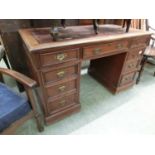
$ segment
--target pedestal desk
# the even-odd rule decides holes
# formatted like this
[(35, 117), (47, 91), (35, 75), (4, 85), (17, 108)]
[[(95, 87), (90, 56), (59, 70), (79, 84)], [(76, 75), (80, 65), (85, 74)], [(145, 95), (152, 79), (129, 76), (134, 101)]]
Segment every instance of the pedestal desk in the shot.
[(41, 100), (46, 124), (50, 124), (57, 120), (61, 119), (68, 115), (80, 110), (79, 93), (80, 89), (80, 76), (81, 62), (84, 60), (90, 60), (90, 65), (88, 71), (89, 75), (90, 75), (106, 87), (113, 93), (116, 93), (132, 86), (135, 84), (135, 78), (137, 71), (139, 71), (140, 64), (144, 51), (150, 40), (151, 33), (134, 29), (130, 29), (129, 33), (125, 33), (125, 29), (123, 29), (119, 26), (113, 25), (100, 25), (99, 31), (98, 35), (94, 34), (93, 26), (81, 26), (67, 27), (62, 31), (66, 31), (59, 41), (54, 42), (49, 32), (50, 28), (23, 29), (18, 30), (23, 42), (23, 46), (25, 50), (27, 63), (31, 77), (38, 81)]

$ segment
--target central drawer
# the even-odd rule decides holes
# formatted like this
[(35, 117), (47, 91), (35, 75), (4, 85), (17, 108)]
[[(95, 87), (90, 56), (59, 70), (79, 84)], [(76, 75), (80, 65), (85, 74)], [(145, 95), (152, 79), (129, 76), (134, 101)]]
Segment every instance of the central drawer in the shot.
[(40, 54), (40, 64), (43, 68), (44, 67), (51, 65), (62, 63), (66, 62), (79, 60), (79, 54), (80, 56), (79, 49), (70, 49), (61, 51), (46, 53)]
[(102, 55), (109, 52), (113, 52), (117, 51), (126, 50), (128, 49), (128, 41), (126, 40), (122, 41), (118, 41), (110, 43), (102, 44), (97, 45), (93, 46), (84, 47), (83, 50), (83, 58), (91, 58), (95, 56), (98, 57), (96, 56)]

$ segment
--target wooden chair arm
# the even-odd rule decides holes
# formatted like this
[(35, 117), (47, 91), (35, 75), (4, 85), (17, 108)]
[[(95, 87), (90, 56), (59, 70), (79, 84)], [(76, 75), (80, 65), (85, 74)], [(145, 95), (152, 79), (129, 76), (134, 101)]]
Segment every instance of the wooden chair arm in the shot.
[(0, 68), (0, 73), (8, 75), (16, 80), (25, 86), (31, 88), (35, 87), (37, 84), (37, 82), (26, 76), (20, 73), (13, 70), (8, 69), (4, 68)]

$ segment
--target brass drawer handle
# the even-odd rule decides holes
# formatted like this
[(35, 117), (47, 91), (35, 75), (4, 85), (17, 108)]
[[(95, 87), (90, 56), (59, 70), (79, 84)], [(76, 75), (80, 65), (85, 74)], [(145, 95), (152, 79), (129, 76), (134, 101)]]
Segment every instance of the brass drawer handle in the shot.
[(119, 49), (124, 47), (123, 46), (122, 44), (117, 44), (117, 48)]
[(112, 44), (114, 43), (110, 43), (106, 45), (111, 46), (114, 45)]
[(57, 73), (57, 75), (59, 78), (63, 78), (65, 75), (65, 71), (61, 71)]
[(132, 79), (132, 77), (130, 76), (128, 77), (127, 78), (126, 76), (125, 81), (128, 81)]
[(93, 51), (95, 55), (97, 55), (101, 53), (101, 48), (95, 48), (97, 49), (93, 49), (95, 50)]
[(129, 63), (128, 68), (130, 68), (134, 67), (134, 64), (130, 64)]
[(125, 81), (128, 81), (129, 79), (130, 78), (125, 78)]
[(66, 86), (61, 86), (58, 88), (62, 93), (66, 88)]
[(59, 102), (60, 106), (64, 106), (66, 104), (66, 100), (63, 100)]
[(67, 54), (63, 53), (59, 54), (57, 54), (56, 57), (57, 60), (62, 61), (67, 57)]

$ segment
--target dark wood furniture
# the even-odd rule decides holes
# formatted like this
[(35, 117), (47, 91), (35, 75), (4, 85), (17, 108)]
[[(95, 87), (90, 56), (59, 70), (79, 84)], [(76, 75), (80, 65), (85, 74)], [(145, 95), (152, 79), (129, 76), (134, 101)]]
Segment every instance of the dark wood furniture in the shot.
[[(92, 25), (93, 24), (93, 20), (91, 19), (79, 19), (79, 25)], [(99, 24), (106, 24), (106, 20), (104, 19), (100, 19), (99, 22)]]
[[(149, 58), (155, 58), (155, 47), (154, 46), (155, 38), (151, 37), (152, 39), (150, 40), (153, 40), (151, 45), (148, 46), (145, 51), (143, 57), (141, 64), (141, 68), (138, 75), (136, 83), (138, 84), (139, 82), (144, 69), (144, 67)], [(155, 73), (154, 71), (154, 75), (155, 77)]]
[[(99, 32), (99, 21), (101, 20), (97, 19), (93, 19), (93, 25), (95, 33), (98, 34)], [(123, 26), (122, 27), (124, 28), (126, 24), (126, 32), (128, 32), (131, 24), (131, 19), (124, 19), (123, 22)]]
[(125, 26), (126, 23), (126, 32), (128, 32), (131, 24), (131, 19), (124, 19), (123, 22), (123, 29)]
[[(12, 69), (13, 69), (21, 73), (28, 75), (28, 70), (24, 57), (25, 57), (24, 54), (21, 41), (18, 32), (18, 30), (24, 28), (29, 28), (34, 27), (32, 28), (39, 27), (51, 27), (51, 25), (53, 21), (53, 19), (0, 19), (0, 34), (2, 38), (6, 52), (7, 55)], [(78, 20), (72, 19), (66, 21), (66, 26), (71, 25), (78, 25)], [(18, 83), (18, 86), (20, 91), (24, 90), (22, 86)]]
[[(10, 66), (8, 61), (7, 58), (5, 50), (1, 42), (1, 38), (0, 41), (0, 61), (3, 59), (7, 67), (10, 69)], [(2, 75), (0, 73), (0, 81), (3, 82), (4, 82), (3, 79)]]
[(34, 118), (36, 119), (37, 126), (39, 131), (43, 131), (44, 127), (43, 129), (43, 124), (41, 116), (38, 112), (34, 96), (35, 90), (35, 88), (37, 85), (36, 81), (35, 81), (24, 75), (18, 72), (11, 70), (3, 68), (0, 68), (0, 72), (1, 74), (5, 74), (13, 78), (22, 84), (24, 87), (31, 105), (31, 109), (32, 109), (29, 113), (20, 119), (11, 124), (10, 126), (1, 133), (0, 134), (14, 134), (14, 133), (19, 126), (23, 124), (23, 123), (29, 119)]
[(9, 63), (7, 59), (6, 53), (4, 48), (3, 45), (0, 44), (0, 60), (2, 60), (3, 59), (8, 69), (9, 68), (10, 70), (10, 66)]
[(150, 39), (151, 33), (134, 29), (130, 29), (129, 33), (125, 33), (121, 26), (111, 25), (100, 25), (100, 32), (98, 35), (94, 34), (94, 30), (92, 26), (80, 26), (66, 27), (65, 30), (64, 37), (60, 40), (54, 43), (51, 36), (49, 33), (50, 28), (27, 29), (23, 29), (19, 31), (27, 57), (27, 63), (29, 66), (29, 72), (31, 73), (31, 77), (38, 81), (40, 88), (39, 92), (42, 99), (42, 104), (45, 116), (45, 120), (47, 124), (53, 123), (57, 120), (61, 119), (68, 115), (80, 110), (79, 96), (80, 88), (80, 72), (81, 62), (84, 60), (91, 60), (89, 68), (89, 74), (109, 89), (112, 93), (116, 93), (135, 85), (135, 78), (137, 71), (139, 71), (141, 60), (145, 49)]
[[(98, 34), (99, 32), (99, 25), (100, 19), (92, 19), (92, 22), (95, 34)], [(128, 32), (131, 24), (131, 19), (124, 19), (123, 22), (123, 26), (122, 27), (124, 28), (126, 24), (126, 32)], [(66, 20), (65, 19), (61, 19), (61, 23), (62, 27), (66, 28), (65, 27), (65, 24)], [(54, 38), (55, 42), (57, 39), (55, 39), (56, 35)], [(88, 20), (87, 21), (88, 23)]]
[[(144, 69), (144, 67), (146, 63), (149, 59), (150, 58), (155, 58), (155, 45), (154, 47), (155, 43), (155, 32), (154, 34), (155, 30), (155, 29), (149, 25), (149, 22), (147, 18), (145, 22), (146, 22), (146, 29), (147, 31), (151, 31), (152, 34), (151, 37), (150, 43), (146, 49), (143, 55), (143, 58), (141, 62), (141, 68), (140, 68), (136, 83), (138, 84), (139, 82)], [(154, 75), (155, 77), (155, 73), (154, 71)]]
[[(52, 35), (53, 41), (58, 41), (60, 37), (61, 39), (61, 36), (60, 36), (62, 32), (61, 33), (62, 29), (61, 31), (60, 27), (58, 27), (58, 20), (55, 20), (55, 24), (54, 22), (51, 28), (50, 34)], [(97, 19), (92, 19), (93, 26), (94, 30), (94, 33), (97, 34), (99, 33), (99, 21), (101, 20)], [(65, 22), (66, 24), (66, 19), (61, 19), (61, 21), (60, 19), (61, 25), (64, 29), (66, 26)]]

